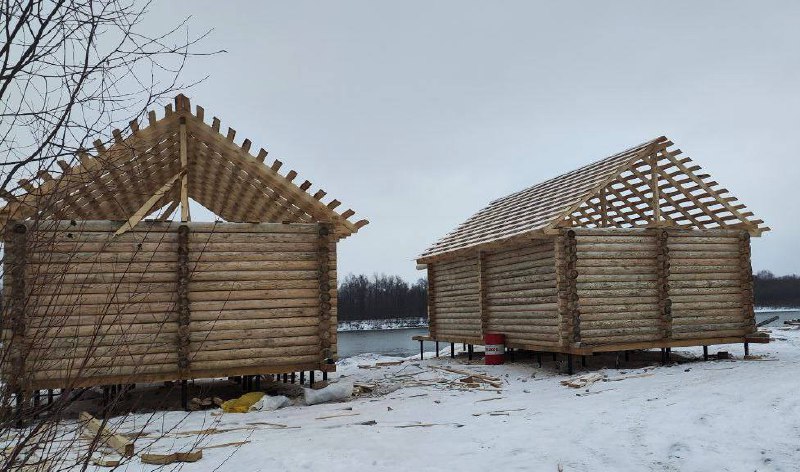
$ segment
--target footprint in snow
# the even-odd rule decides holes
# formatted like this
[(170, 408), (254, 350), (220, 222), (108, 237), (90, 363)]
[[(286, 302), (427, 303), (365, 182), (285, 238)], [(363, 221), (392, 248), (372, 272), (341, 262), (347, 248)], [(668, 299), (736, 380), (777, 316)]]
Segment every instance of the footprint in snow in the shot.
[(683, 443), (678, 442), (669, 447), (669, 451), (668, 458), (671, 460), (682, 460), (686, 458), (689, 454), (691, 452), (691, 448), (687, 445)]

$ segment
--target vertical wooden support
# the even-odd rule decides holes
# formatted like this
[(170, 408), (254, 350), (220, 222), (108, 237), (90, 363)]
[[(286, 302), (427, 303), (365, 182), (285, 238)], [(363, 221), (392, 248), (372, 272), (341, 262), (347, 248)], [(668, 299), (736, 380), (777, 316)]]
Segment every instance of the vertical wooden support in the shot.
[(319, 295), (319, 332), (320, 354), (320, 364), (323, 365), (333, 362), (331, 351), (331, 308), (330, 285), (330, 257), (331, 231), (329, 225), (322, 223), (319, 226), (318, 235), (319, 233), (317, 252)]
[(557, 238), (555, 248), (557, 284), (559, 307), (561, 344), (563, 348), (581, 343), (580, 326), (580, 314), (576, 280), (578, 275), (577, 268), (577, 249), (575, 231), (565, 228)]
[(657, 153), (655, 152), (650, 156), (651, 176), (651, 181), (650, 183), (652, 195), (652, 200), (651, 204), (653, 208), (653, 221), (656, 225), (660, 225), (661, 219), (660, 197), (659, 180), (660, 174), (658, 164), (659, 158)]
[(435, 265), (430, 262), (427, 266), (428, 283), (427, 292), (429, 335), (435, 339), (437, 335), (436, 332), (436, 317), (435, 294), (436, 287), (435, 284)]
[(743, 322), (743, 326), (746, 330), (747, 334), (755, 333), (757, 330), (754, 313), (753, 282), (751, 259), (750, 234), (744, 230), (740, 232), (739, 241), (740, 271), (740, 284)]
[(669, 282), (670, 269), (669, 250), (668, 243), (669, 235), (667, 231), (662, 229), (656, 230), (656, 262), (658, 301), (661, 336), (663, 340), (668, 340), (672, 339), (672, 314), (671, 301), (669, 297)]
[(479, 286), (479, 299), (480, 309), (481, 331), (481, 338), (482, 340), (489, 329), (489, 314), (487, 300), (487, 283), (485, 271), (486, 261), (486, 255), (483, 251), (479, 251), (478, 256)]
[(600, 202), (600, 227), (606, 227), (610, 226), (609, 223), (607, 203), (607, 189), (604, 187), (600, 192), (599, 196)]
[(565, 257), (564, 244), (565, 238), (562, 232), (556, 236), (554, 247), (554, 258), (557, 290), (558, 318), (558, 328), (559, 344), (562, 348), (568, 346), (567, 325), (568, 310), (567, 307), (568, 296), (566, 275), (567, 267), (567, 262)]
[(9, 391), (15, 393), (17, 397), (17, 421), (22, 422), (24, 412), (26, 393), (29, 389), (28, 374), (26, 370), (26, 360), (29, 349), (26, 337), (27, 326), (25, 314), (26, 290), (25, 277), (26, 273), (28, 229), (26, 225), (20, 223), (11, 225), (11, 234), (7, 236), (6, 240), (11, 242), (10, 247), (6, 247), (6, 260), (7, 266), (6, 273), (11, 275), (10, 295), (7, 299), (10, 305), (8, 312), (10, 320), (3, 320), (3, 329), (11, 329), (11, 339), (7, 346), (11, 369), (11, 374), (9, 380)]
[(180, 152), (181, 170), (183, 173), (181, 180), (181, 221), (186, 222), (191, 221), (189, 206), (188, 189), (188, 156), (187, 141), (186, 118), (181, 116), (180, 121), (179, 139), (180, 137)]
[(189, 360), (190, 348), (190, 324), (191, 318), (188, 295), (189, 289), (189, 234), (190, 230), (188, 225), (181, 225), (178, 229), (178, 298), (177, 302), (178, 314), (178, 365), (180, 373), (182, 379), (187, 379), (190, 375), (190, 364)]

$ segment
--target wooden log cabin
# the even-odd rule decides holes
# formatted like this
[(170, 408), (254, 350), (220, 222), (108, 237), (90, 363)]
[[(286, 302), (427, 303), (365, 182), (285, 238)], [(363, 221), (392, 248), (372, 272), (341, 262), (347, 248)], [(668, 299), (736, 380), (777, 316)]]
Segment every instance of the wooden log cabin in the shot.
[(572, 355), (590, 355), (596, 352), (662, 348), (662, 356), (670, 347), (742, 343), (766, 341), (756, 333), (753, 305), (750, 238), (769, 230), (727, 191), (709, 177), (665, 137), (661, 137), (494, 201), (427, 249), (416, 262), (427, 267), (429, 286), (428, 310), (430, 335), (414, 339), (482, 345), (485, 332), (504, 333), (507, 348), (567, 354), (571, 371)]
[[(189, 99), (179, 94), (160, 119), (151, 111), (147, 128), (131, 121), (128, 136), (115, 129), (111, 143), (95, 142), (95, 156), (81, 150), (73, 164), (60, 161), (58, 175), (41, 171), (33, 181), (20, 181), (20, 193), (3, 195), (8, 203), (0, 212), (4, 233), (2, 381), (20, 394), (44, 389), (126, 384), (208, 378), (335, 370), (336, 351), (336, 242), (358, 231), (367, 221), (350, 221), (354, 211), (337, 212), (338, 200), (323, 202), (324, 190), (311, 191), (312, 182), (295, 183), (297, 172), (280, 173), (281, 161), (265, 164), (266, 150), (251, 154), (251, 140), (234, 143), (236, 131), (230, 128), (223, 135), (218, 117), (206, 123), (202, 106), (191, 109)], [(189, 198), (216, 214), (223, 221), (191, 222)], [(169, 221), (180, 206), (180, 221)]]

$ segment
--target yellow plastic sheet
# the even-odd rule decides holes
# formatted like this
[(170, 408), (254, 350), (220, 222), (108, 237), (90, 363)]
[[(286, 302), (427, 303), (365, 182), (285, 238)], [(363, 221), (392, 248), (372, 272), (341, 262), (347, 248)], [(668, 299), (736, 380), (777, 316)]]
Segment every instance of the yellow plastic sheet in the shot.
[(248, 412), (250, 407), (261, 399), (266, 394), (263, 392), (249, 392), (238, 398), (226, 401), (221, 406), (222, 410), (227, 413), (244, 413)]

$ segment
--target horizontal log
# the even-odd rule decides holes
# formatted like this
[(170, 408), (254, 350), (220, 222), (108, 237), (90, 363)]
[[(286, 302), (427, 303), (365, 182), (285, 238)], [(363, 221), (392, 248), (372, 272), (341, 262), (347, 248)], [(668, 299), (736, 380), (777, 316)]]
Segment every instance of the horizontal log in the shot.
[(79, 370), (35, 370), (31, 372), (31, 376), (34, 381), (39, 381), (55, 379), (79, 379), (104, 376), (119, 376), (123, 379), (129, 379), (126, 381), (120, 381), (120, 383), (137, 383), (137, 378), (142, 375), (158, 373), (165, 374), (178, 375), (178, 370), (177, 365), (151, 365), (129, 366), (101, 368), (95, 368)]
[(581, 326), (581, 338), (587, 340), (587, 342), (602, 338), (607, 338), (621, 336), (642, 336), (642, 339), (652, 339), (652, 337), (661, 335), (661, 328), (657, 326), (637, 326), (610, 328), (611, 327), (596, 328), (592, 328)]
[(607, 290), (624, 290), (635, 289), (654, 290), (658, 288), (658, 284), (655, 280), (641, 281), (597, 281), (587, 282), (581, 277), (575, 282), (578, 290), (594, 291)]
[(256, 348), (221, 350), (204, 350), (192, 353), (189, 358), (191, 363), (195, 364), (200, 363), (201, 366), (206, 367), (209, 362), (234, 360), (261, 359), (306, 357), (315, 356), (319, 359), (320, 353), (318, 345), (307, 345), (305, 346), (290, 346), (274, 348)]
[(697, 317), (673, 317), (672, 322), (673, 327), (687, 327), (687, 329), (693, 329), (690, 327), (713, 325), (735, 325), (734, 328), (741, 328), (750, 319), (746, 319), (740, 311), (739, 313), (732, 315), (713, 316), (709, 315)]
[(557, 295), (554, 294), (550, 296), (530, 297), (511, 297), (493, 298), (488, 301), (489, 305), (493, 307), (504, 306), (523, 306), (541, 304), (557, 303), (558, 299)]
[(711, 309), (741, 308), (741, 303), (738, 301), (703, 301), (702, 299), (697, 301), (673, 301), (672, 306), (672, 311), (675, 312), (700, 310)]
[(245, 320), (259, 320), (289, 318), (300, 317), (319, 317), (319, 307), (299, 307), (295, 308), (250, 309), (234, 310), (198, 310), (191, 313), (191, 321), (211, 321), (218, 320), (222, 321)]
[(552, 287), (536, 289), (525, 289), (521, 290), (517, 289), (510, 289), (502, 290), (498, 288), (491, 288), (486, 291), (486, 299), (493, 300), (509, 298), (524, 298), (531, 297), (554, 296), (557, 294), (556, 287)]
[(173, 292), (136, 293), (114, 292), (106, 294), (70, 294), (32, 295), (27, 302), (27, 307), (38, 307), (59, 306), (64, 307), (75, 306), (82, 307), (88, 305), (106, 305), (113, 304), (130, 305), (145, 302), (155, 303), (160, 302), (170, 302), (174, 303), (177, 299), (177, 294)]
[[(309, 355), (285, 356), (276, 357), (244, 359), (216, 360), (207, 360), (202, 362), (202, 365), (197, 366), (198, 369), (228, 369), (252, 366), (256, 366), (276, 364), (285, 364), (289, 365), (294, 364), (319, 362), (320, 358), (319, 353)], [(196, 368), (192, 366), (192, 372)]]
[(699, 252), (708, 252), (738, 254), (740, 250), (738, 240), (731, 240), (730, 242), (720, 243), (696, 243), (698, 242), (688, 243), (681, 242), (675, 243), (669, 243), (669, 249), (671, 254), (683, 253), (686, 252), (690, 253)]
[(469, 313), (448, 313), (446, 312), (438, 313), (435, 321), (438, 326), (447, 323), (461, 323), (472, 324), (470, 323), (479, 324), (480, 322), (480, 313), (476, 311)]
[(558, 310), (558, 303), (539, 303), (537, 304), (496, 305), (490, 305), (489, 309), (493, 313), (518, 312), (552, 312)]
[(704, 318), (712, 316), (740, 316), (743, 312), (743, 308), (708, 308), (710, 309), (698, 310), (693, 310), (687, 309), (677, 310), (673, 309), (672, 312), (673, 322), (677, 322), (678, 318)]
[(549, 268), (554, 267), (555, 263), (553, 259), (549, 259), (545, 260), (523, 260), (515, 263), (495, 266), (487, 266), (484, 270), (485, 274), (492, 276), (498, 275), (538, 270), (543, 271), (549, 270)]
[(318, 316), (314, 317), (280, 318), (274, 319), (258, 319), (252, 320), (248, 319), (230, 320), (191, 321), (190, 326), (191, 332), (199, 335), (205, 332), (217, 332), (227, 330), (242, 330), (276, 328), (289, 329), (307, 327), (319, 326), (320, 320)]
[(724, 278), (718, 279), (718, 278), (692, 279), (682, 279), (680, 278), (676, 279), (670, 276), (670, 287), (675, 290), (689, 288), (716, 288), (739, 287), (741, 282), (737, 279), (729, 278)]
[(582, 344), (591, 345), (605, 345), (612, 344), (633, 343), (649, 341), (658, 341), (663, 340), (662, 334), (658, 333), (646, 334), (648, 333), (640, 333), (642, 334), (629, 335), (601, 336), (584, 337), (582, 333)]
[(319, 346), (319, 337), (316, 335), (308, 335), (306, 336), (278, 337), (226, 340), (211, 340), (194, 342), (190, 344), (190, 352), (195, 353), (201, 351), (226, 350), (231, 350), (253, 348), (272, 348), (298, 346)]
[(557, 310), (547, 311), (500, 311), (492, 310), (490, 306), (488, 311), (490, 324), (496, 321), (507, 320), (516, 320), (534, 325), (538, 323), (549, 324), (558, 322), (558, 314)]
[(581, 305), (580, 310), (582, 316), (587, 313), (604, 314), (629, 313), (647, 313), (656, 312), (659, 310), (657, 298), (647, 298), (645, 302), (641, 303), (628, 303), (621, 300), (614, 304), (598, 305)]
[(627, 319), (588, 319), (581, 315), (580, 322), (580, 327), (582, 336), (589, 332), (596, 330), (612, 329), (631, 328), (645, 328), (660, 329), (661, 325), (661, 320), (657, 318), (647, 318), (632, 316)]
[(151, 314), (114, 314), (81, 316), (79, 310), (77, 313), (66, 316), (30, 316), (27, 320), (29, 329), (44, 329), (71, 326), (84, 326), (117, 325), (124, 326), (142, 324), (177, 323), (178, 316), (176, 312), (171, 313)]
[(677, 263), (671, 259), (670, 264), (670, 278), (678, 280), (682, 278), (686, 275), (693, 277), (710, 277), (719, 278), (726, 275), (738, 277), (741, 269), (740, 264), (720, 265), (719, 261), (711, 265), (701, 264)]
[(654, 244), (656, 238), (654, 234), (648, 235), (630, 235), (588, 234), (583, 234), (576, 237), (576, 246), (583, 246), (597, 244)]
[(581, 298), (579, 302), (582, 310), (584, 306), (612, 305), (641, 304), (653, 304), (658, 302), (658, 297), (654, 295), (642, 295), (638, 296), (614, 297), (603, 298), (599, 297)]
[(190, 229), (189, 238), (189, 242), (190, 248), (207, 243), (297, 243), (317, 243), (319, 239), (317, 232), (303, 232), (299, 233), (295, 232), (275, 233), (248, 233), (226, 232), (209, 233), (207, 232), (192, 232)]
[(717, 337), (733, 337), (742, 336), (748, 333), (748, 329), (744, 328), (736, 329), (711, 329), (714, 327), (709, 325), (708, 330), (701, 326), (697, 326), (690, 331), (673, 330), (672, 338), (677, 339), (714, 338)]
[(616, 243), (580, 243), (576, 245), (578, 258), (591, 258), (587, 255), (596, 254), (600, 257), (605, 254), (639, 254), (641, 258), (654, 257), (657, 253), (656, 239), (654, 238), (648, 243), (624, 243), (620, 242)]
[(298, 336), (309, 336), (316, 335), (319, 331), (319, 326), (312, 327), (288, 328), (249, 329), (244, 331), (232, 330), (216, 330), (201, 332), (190, 332), (190, 340), (192, 343), (199, 342), (206, 342), (220, 340), (253, 339), (259, 339)]
[(742, 291), (741, 287), (708, 287), (704, 288), (678, 288), (674, 289), (670, 288), (670, 298), (685, 296), (714, 296), (731, 295), (741, 297), (742, 295)]
[[(703, 289), (707, 291), (699, 294), (692, 294), (670, 293), (670, 298), (674, 304), (698, 302), (709, 302), (713, 301), (741, 303), (741, 294), (738, 290), (734, 292), (720, 294), (708, 293), (706, 292), (712, 289)], [(683, 289), (684, 291), (689, 289)]]
[(662, 315), (655, 305), (652, 310), (648, 311), (621, 310), (616, 312), (600, 313), (584, 312), (582, 309), (580, 314), (581, 326), (585, 323), (621, 323), (640, 322), (654, 324)]
[[(194, 302), (190, 301), (189, 306), (191, 312), (200, 311), (215, 311), (224, 310), (247, 309), (289, 308), (308, 307), (317, 307), (319, 304), (319, 298), (309, 299), (293, 299), (270, 300), (268, 299), (256, 300), (209, 301)], [(335, 305), (333, 299), (330, 304)]]
[(582, 287), (578, 288), (578, 295), (581, 301), (581, 302), (594, 299), (640, 297), (647, 296), (658, 297), (658, 290), (654, 285), (651, 289), (645, 289), (627, 288), (616, 290), (612, 290), (590, 289)]
[(264, 300), (301, 299), (312, 298), (319, 299), (319, 288), (311, 289), (284, 289), (262, 290), (237, 290), (207, 291), (190, 290), (188, 295), (190, 302), (216, 301), (237, 300)]
[[(122, 271), (133, 273), (141, 273), (150, 271), (177, 272), (176, 264), (159, 262), (151, 263), (137, 263), (125, 264), (121, 267), (117, 267), (112, 264), (98, 264), (88, 263), (66, 264), (28, 264), (29, 273), (54, 273), (75, 274), (99, 272), (108, 272), (112, 273)], [(190, 272), (194, 273), (208, 271), (243, 271), (252, 270), (256, 271), (275, 270), (316, 270), (318, 266), (318, 261), (258, 261), (256, 262), (212, 262), (206, 263), (202, 262), (190, 264)]]
[(519, 276), (515, 277), (495, 277), (486, 279), (486, 286), (490, 289), (502, 289), (508, 286), (517, 287), (526, 287), (534, 289), (543, 288), (549, 288), (556, 287), (557, 281), (556, 283), (555, 270), (552, 274)]

